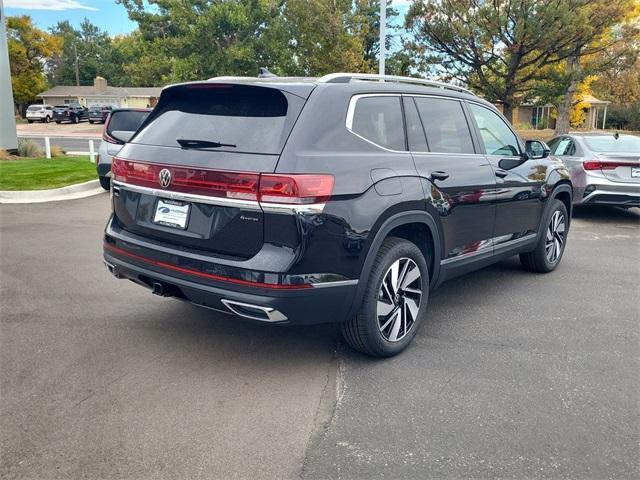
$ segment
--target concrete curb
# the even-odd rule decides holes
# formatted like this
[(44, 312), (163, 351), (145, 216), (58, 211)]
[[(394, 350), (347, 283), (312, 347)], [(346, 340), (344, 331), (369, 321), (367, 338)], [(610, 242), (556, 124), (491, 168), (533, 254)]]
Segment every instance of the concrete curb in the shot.
[(90, 181), (55, 189), (43, 190), (17, 191), (0, 191), (0, 203), (5, 204), (34, 203), (38, 203), (68, 200), (83, 198), (107, 192), (101, 188), (98, 180), (92, 180)]

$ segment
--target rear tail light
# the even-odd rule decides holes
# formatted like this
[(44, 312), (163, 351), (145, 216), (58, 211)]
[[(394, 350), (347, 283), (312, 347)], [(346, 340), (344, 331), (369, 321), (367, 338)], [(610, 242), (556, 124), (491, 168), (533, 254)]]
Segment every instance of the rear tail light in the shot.
[(583, 166), (584, 170), (588, 171), (599, 170), (613, 170), (619, 167), (634, 166), (635, 164), (627, 162), (606, 161), (596, 160), (592, 160), (583, 162)]
[(263, 174), (260, 176), (259, 197), (259, 201), (267, 203), (298, 204), (306, 204), (321, 203), (327, 201), (330, 197), (333, 189), (334, 179), (332, 175), (279, 175)]
[[(281, 204), (304, 205), (326, 202), (330, 197), (333, 189), (334, 179), (331, 175), (288, 174), (284, 175), (209, 170), (198, 168), (136, 162), (114, 157), (112, 165), (113, 180), (154, 189), (165, 188), (170, 191), (224, 198)], [(160, 172), (165, 169), (171, 172), (171, 181), (166, 185), (160, 185)]]

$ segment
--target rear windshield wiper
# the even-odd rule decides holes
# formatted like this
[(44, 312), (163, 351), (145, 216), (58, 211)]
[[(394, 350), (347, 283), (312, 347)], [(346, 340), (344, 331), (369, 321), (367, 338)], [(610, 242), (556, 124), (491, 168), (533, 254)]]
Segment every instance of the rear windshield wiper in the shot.
[(176, 139), (176, 140), (182, 148), (209, 148), (232, 147), (236, 149), (237, 145), (224, 143), (214, 141), (191, 139)]

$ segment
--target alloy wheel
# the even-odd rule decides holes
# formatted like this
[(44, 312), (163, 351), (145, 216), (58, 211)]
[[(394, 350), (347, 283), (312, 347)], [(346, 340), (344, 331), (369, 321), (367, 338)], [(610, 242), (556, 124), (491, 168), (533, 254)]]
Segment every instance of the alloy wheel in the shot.
[(546, 234), (545, 252), (547, 260), (552, 264), (556, 263), (559, 260), (565, 240), (566, 223), (564, 213), (557, 209), (552, 215)]
[(409, 258), (404, 257), (395, 261), (389, 268), (383, 278), (378, 294), (376, 312), (379, 331), (385, 339), (391, 342), (397, 342), (406, 336), (416, 322), (422, 298), (422, 280), (420, 270), (416, 263)]

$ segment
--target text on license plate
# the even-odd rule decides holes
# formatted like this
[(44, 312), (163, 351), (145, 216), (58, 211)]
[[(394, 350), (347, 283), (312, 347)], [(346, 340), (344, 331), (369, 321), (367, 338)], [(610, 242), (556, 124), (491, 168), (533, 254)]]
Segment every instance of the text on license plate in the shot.
[(158, 224), (185, 229), (187, 224), (190, 205), (179, 202), (175, 202), (167, 200), (159, 199), (157, 203), (153, 221)]

